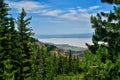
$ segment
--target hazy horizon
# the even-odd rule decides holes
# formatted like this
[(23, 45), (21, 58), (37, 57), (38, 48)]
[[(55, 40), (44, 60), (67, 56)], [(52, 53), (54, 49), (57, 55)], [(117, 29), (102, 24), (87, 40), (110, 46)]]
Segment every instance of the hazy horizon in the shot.
[(47, 43), (60, 44), (67, 44), (73, 46), (80, 47), (87, 48), (86, 43), (91, 44), (92, 44), (92, 38), (54, 38), (40, 39), (41, 38), (37, 39), (42, 42)]
[(34, 35), (34, 37), (38, 39), (41, 38), (46, 38), (44, 39), (49, 38), (92, 38), (92, 35), (94, 34), (90, 33), (86, 33), (82, 34), (55, 34), (43, 35)]

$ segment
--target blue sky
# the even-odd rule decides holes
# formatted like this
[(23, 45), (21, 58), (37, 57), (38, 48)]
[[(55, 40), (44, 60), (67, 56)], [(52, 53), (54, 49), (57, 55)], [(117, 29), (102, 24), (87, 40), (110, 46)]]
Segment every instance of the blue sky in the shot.
[(46, 35), (51, 34), (70, 34), (87, 33), (93, 33), (93, 29), (91, 28), (90, 17), (91, 15), (95, 15), (97, 13), (102, 11), (107, 12), (112, 9), (112, 6), (108, 4), (104, 3), (101, 3), (100, 0), (6, 0), (6, 2), (8, 2), (11, 9), (10, 13), (13, 14), (14, 17), (17, 17), (23, 7), (25, 9), (28, 15), (27, 17), (31, 17), (32, 16), (31, 24), (28, 26), (32, 27), (34, 33), (37, 34), (42, 34)]

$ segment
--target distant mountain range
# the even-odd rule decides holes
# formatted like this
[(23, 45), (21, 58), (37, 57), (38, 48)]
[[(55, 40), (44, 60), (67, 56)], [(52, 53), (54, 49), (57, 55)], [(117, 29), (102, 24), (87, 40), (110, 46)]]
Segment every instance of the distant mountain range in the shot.
[(39, 39), (40, 38), (91, 38), (92, 37), (92, 33), (88, 33), (84, 34), (62, 34), (50, 35), (35, 35), (34, 37)]

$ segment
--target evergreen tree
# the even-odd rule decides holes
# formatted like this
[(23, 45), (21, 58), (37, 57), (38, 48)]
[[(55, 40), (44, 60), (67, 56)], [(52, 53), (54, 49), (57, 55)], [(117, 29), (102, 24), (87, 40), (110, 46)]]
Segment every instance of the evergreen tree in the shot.
[(54, 53), (53, 57), (53, 61), (54, 71), (53, 69), (54, 76), (57, 76), (57, 67), (58, 67), (57, 63), (58, 63), (56, 54)]
[(40, 55), (41, 57), (40, 53), (41, 53), (39, 45), (37, 48), (34, 43), (33, 45), (34, 55), (32, 55), (32, 64), (31, 69), (32, 67), (31, 72), (32, 76), (31, 74), (32, 79), (37, 80), (41, 80), (40, 77), (40, 69), (41, 71), (40, 66)]
[(81, 72), (81, 68), (80, 70), (79, 66), (80, 62), (79, 64), (80, 60), (78, 59), (81, 59), (77, 56), (74, 56), (73, 63), (73, 73), (76, 74)]
[(57, 66), (58, 64), (57, 73), (58, 75), (63, 73), (63, 60), (61, 55), (59, 55), (58, 62)]
[[(90, 52), (88, 52), (85, 54), (86, 58), (86, 63), (85, 63), (87, 67), (86, 68), (87, 74), (86, 74), (88, 79), (93, 79), (100, 80), (98, 79), (104, 80), (102, 79), (107, 80), (111, 79), (114, 80), (119, 80), (120, 78), (119, 73), (120, 75), (120, 69), (119, 67), (120, 61), (118, 61), (120, 54), (120, 23), (120, 6), (114, 6), (114, 11), (110, 11), (110, 13), (103, 13), (105, 12), (98, 13), (96, 17), (94, 16), (91, 17), (91, 20), (92, 26), (95, 30), (95, 32), (93, 36), (93, 45), (88, 45), (89, 50)], [(107, 2), (113, 4), (113, 3), (119, 5), (120, 1), (118, 0), (102, 0), (103, 2)], [(87, 54), (89, 53), (89, 55)], [(92, 58), (93, 57), (95, 58)]]
[[(93, 41), (94, 45), (93, 46), (89, 46), (89, 48), (93, 53), (97, 53), (94, 51), (97, 50), (99, 47), (99, 43), (101, 40), (104, 44), (102, 44), (102, 46), (106, 46), (108, 48), (109, 52), (109, 58), (113, 59), (114, 62), (114, 56), (113, 58), (114, 54), (116, 56), (119, 54), (120, 50), (119, 51), (120, 43), (120, 36), (119, 38), (120, 34), (120, 26), (119, 28), (120, 22), (119, 24), (120, 20), (120, 14), (119, 16), (120, 12), (120, 7), (114, 7), (114, 12), (106, 13), (102, 12), (99, 14), (97, 14), (97, 17), (93, 17), (92, 15), (91, 20), (91, 21), (93, 25), (93, 27), (95, 30), (95, 34), (93, 36)], [(106, 18), (106, 20), (101, 19), (103, 18)], [(105, 45), (106, 42), (107, 45)]]
[(10, 55), (12, 68), (11, 73), (15, 74), (14, 75), (14, 79), (12, 80), (16, 79), (14, 80), (18, 79), (18, 74), (19, 70), (18, 66), (19, 62), (18, 61), (19, 51), (19, 47), (18, 43), (19, 45), (18, 38), (18, 33), (15, 29), (15, 19), (11, 17), (10, 20), (10, 29), (9, 30), (10, 32), (8, 36), (9, 42), (9, 50), (10, 48), (9, 52), (12, 54)]
[(73, 71), (73, 59), (71, 51), (69, 53), (68, 63), (69, 65), (69, 69), (68, 67), (70, 73), (71, 72)]
[(64, 56), (63, 59), (63, 74), (68, 74), (69, 70), (69, 65), (68, 60), (68, 56)]
[(11, 36), (14, 31), (14, 23), (13, 18), (8, 17), (10, 16), (8, 13), (9, 9), (8, 4), (5, 3), (4, 0), (0, 0), (0, 79), (3, 80), (9, 80), (7, 79), (12, 80), (14, 79), (14, 73), (12, 69), (13, 67), (12, 63), (12, 59), (11, 57), (13, 53), (12, 54), (12, 49), (13, 43), (11, 42), (12, 38), (12, 36)]
[(120, 0), (101, 0), (102, 2), (106, 2), (112, 4), (120, 4)]
[(19, 42), (19, 57), (18, 55), (19, 63), (19, 71), (20, 73), (19, 74), (20, 80), (24, 80), (30, 78), (31, 76), (31, 68), (30, 68), (32, 64), (31, 61), (31, 56), (33, 52), (31, 47), (31, 43), (30, 39), (32, 34), (31, 32), (31, 28), (26, 27), (31, 23), (28, 21), (32, 19), (30, 18), (24, 18), (26, 17), (26, 13), (23, 8), (22, 11), (19, 16), (17, 21), (18, 29), (18, 34), (19, 40), (18, 38)]

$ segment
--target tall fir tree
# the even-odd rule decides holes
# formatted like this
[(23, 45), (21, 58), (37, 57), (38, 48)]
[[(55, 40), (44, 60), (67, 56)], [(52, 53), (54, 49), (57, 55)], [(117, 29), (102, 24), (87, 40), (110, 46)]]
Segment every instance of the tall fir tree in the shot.
[(31, 43), (30, 39), (32, 34), (31, 29), (31, 28), (26, 27), (31, 23), (28, 21), (32, 19), (30, 18), (24, 18), (26, 17), (26, 13), (24, 9), (22, 9), (22, 11), (19, 16), (17, 22), (18, 30), (18, 34), (19, 40), (18, 38), (19, 42), (19, 57), (18, 55), (19, 59), (19, 71), (20, 73), (19, 74), (20, 80), (25, 80), (30, 78), (31, 76), (31, 64), (32, 66), (31, 60), (31, 56), (33, 52), (31, 47)]
[(11, 41), (12, 36), (10, 36), (13, 31), (11, 31), (11, 29), (15, 30), (13, 29), (14, 25), (12, 25), (12, 23), (13, 21), (14, 23), (13, 18), (12, 19), (8, 13), (9, 9), (8, 4), (5, 3), (4, 0), (0, 0), (0, 79), (3, 80), (9, 80), (7, 79), (12, 80), (14, 77), (14, 73), (12, 73), (12, 67), (13, 69), (12, 61), (12, 57), (11, 59), (12, 53), (12, 47), (13, 45)]
[(69, 65), (69, 69), (68, 67), (70, 73), (71, 72), (73, 71), (73, 58), (71, 50), (69, 53), (68, 63)]

